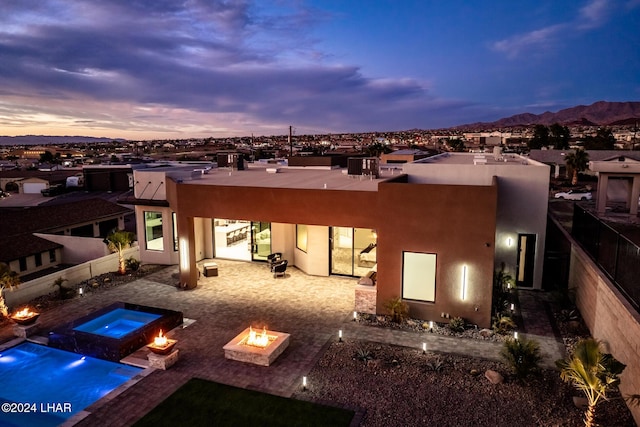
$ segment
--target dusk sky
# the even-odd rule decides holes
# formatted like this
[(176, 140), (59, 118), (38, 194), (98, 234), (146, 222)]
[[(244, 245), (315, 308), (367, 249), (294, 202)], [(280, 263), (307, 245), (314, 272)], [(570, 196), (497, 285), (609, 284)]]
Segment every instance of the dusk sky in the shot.
[(298, 134), (432, 129), (498, 119), (523, 112), (540, 113), (600, 101), (637, 101), (640, 97), (640, 0), (388, 0), (260, 0), (256, 1), (212, 0), (0, 0), (0, 135), (75, 135), (135, 139), (162, 139), (286, 134), (290, 124)]

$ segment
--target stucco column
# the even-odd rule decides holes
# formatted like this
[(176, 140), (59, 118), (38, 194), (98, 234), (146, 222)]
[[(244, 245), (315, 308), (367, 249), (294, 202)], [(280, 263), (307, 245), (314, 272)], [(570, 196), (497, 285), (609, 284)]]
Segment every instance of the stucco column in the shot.
[(633, 182), (631, 190), (630, 203), (630, 214), (634, 216), (638, 214), (638, 205), (640, 197), (640, 176), (634, 175)]
[(195, 239), (194, 218), (177, 214), (178, 241), (179, 257), (180, 281), (181, 288), (186, 289), (192, 289), (197, 286), (198, 272), (196, 264), (195, 247)]
[(606, 209), (607, 196), (608, 186), (608, 174), (599, 171), (598, 175), (597, 196), (596, 209), (599, 214), (604, 214)]

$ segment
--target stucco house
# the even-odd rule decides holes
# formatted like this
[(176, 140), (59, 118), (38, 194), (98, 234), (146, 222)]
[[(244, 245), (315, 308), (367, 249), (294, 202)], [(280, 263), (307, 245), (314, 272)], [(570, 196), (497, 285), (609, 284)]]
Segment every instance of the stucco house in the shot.
[(384, 170), (378, 175), (355, 176), (338, 167), (289, 167), (271, 163), (250, 163), (246, 169), (177, 167), (134, 171), (134, 192), (141, 262), (179, 264), (181, 286), (186, 289), (196, 287), (199, 279), (198, 263), (205, 259), (224, 258), (256, 262), (265, 261), (268, 254), (279, 251), (288, 264), (310, 275), (328, 276), (336, 274), (357, 277), (376, 271), (375, 287), (354, 284), (356, 310), (382, 313), (388, 299), (399, 297), (408, 303), (412, 316), (433, 320), (458, 316), (482, 327), (490, 326), (493, 273), (503, 264), (522, 287), (541, 288), (549, 177), (549, 167), (516, 155), (483, 155), (464, 153), (446, 153), (403, 165), (403, 171)]

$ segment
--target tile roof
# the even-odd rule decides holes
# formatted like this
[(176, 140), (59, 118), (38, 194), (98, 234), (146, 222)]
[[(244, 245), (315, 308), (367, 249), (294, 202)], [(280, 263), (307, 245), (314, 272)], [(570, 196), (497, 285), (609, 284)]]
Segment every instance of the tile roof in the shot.
[(33, 235), (33, 233), (46, 233), (56, 229), (120, 215), (131, 213), (130, 209), (102, 199), (96, 198), (49, 206), (40, 206), (25, 208), (10, 208), (0, 209), (0, 262), (6, 262), (37, 253), (61, 247), (61, 245)]

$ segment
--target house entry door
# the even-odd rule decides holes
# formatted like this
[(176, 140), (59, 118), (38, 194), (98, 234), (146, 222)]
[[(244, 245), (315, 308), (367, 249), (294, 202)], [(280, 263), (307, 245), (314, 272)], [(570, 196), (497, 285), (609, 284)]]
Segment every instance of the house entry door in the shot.
[(535, 234), (518, 234), (518, 253), (517, 266), (516, 285), (520, 287), (533, 287), (533, 280), (535, 260), (536, 236)]

